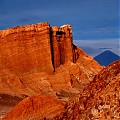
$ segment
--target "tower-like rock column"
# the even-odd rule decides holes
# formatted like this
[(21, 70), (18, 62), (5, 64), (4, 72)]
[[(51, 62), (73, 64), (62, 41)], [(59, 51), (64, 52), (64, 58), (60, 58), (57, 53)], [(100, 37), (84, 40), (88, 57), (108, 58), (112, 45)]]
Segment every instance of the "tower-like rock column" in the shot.
[(52, 35), (51, 40), (52, 38), (51, 42), (52, 40), (52, 46), (53, 58), (53, 62), (54, 68), (56, 68), (60, 66), (62, 64), (63, 64), (69, 60), (73, 62), (73, 51), (72, 36), (72, 29), (70, 25), (64, 25), (60, 27), (52, 27), (51, 32), (52, 30)]
[(69, 59), (72, 63), (73, 61), (73, 47), (72, 34), (72, 29), (71, 25), (67, 24), (68, 25), (64, 25), (60, 27), (60, 31), (61, 31), (65, 34), (62, 34), (62, 41), (64, 42), (63, 46), (64, 44), (64, 52), (63, 50), (64, 58), (64, 63), (68, 61)]

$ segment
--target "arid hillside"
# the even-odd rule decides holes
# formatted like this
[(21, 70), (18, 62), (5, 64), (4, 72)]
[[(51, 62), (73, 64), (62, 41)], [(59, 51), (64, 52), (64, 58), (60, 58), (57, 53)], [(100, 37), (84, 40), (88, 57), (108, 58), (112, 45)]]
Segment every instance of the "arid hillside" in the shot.
[(55, 118), (55, 120), (63, 120), (61, 119), (68, 120), (93, 120), (99, 119), (97, 120), (119, 120), (120, 118), (120, 79), (120, 60), (111, 64), (107, 67), (102, 70), (99, 74), (95, 76), (94, 80), (86, 87), (82, 90), (80, 94), (74, 97), (66, 104), (64, 112), (62, 114)]
[(119, 120), (120, 118), (120, 110), (119, 106), (120, 88), (120, 61), (116, 61), (109, 66), (103, 69), (99, 74), (95, 76), (93, 81), (80, 92), (79, 94), (72, 98), (66, 103), (61, 102), (56, 99), (42, 95), (37, 95), (30, 97), (26, 98), (17, 105), (13, 109), (3, 120), (41, 120), (45, 119), (50, 120), (89, 120), (93, 119), (94, 120), (96, 119), (101, 120)]

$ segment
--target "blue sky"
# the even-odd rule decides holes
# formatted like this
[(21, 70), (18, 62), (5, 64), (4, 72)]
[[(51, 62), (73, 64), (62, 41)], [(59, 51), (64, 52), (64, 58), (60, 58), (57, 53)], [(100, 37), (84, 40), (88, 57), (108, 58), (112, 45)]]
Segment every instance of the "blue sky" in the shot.
[[(73, 37), (74, 43), (82, 48), (88, 53), (93, 56), (97, 55), (98, 53), (102, 52), (107, 49), (111, 48), (111, 51), (116, 52), (114, 53), (119, 54), (119, 0), (58, 0), (6, 0), (0, 0), (0, 28), (1, 30), (6, 28), (15, 26), (22, 25), (37, 23), (45, 21), (50, 23), (51, 27), (55, 25), (60, 26), (64, 24), (71, 24), (73, 29)], [(93, 43), (98, 44), (98, 48), (95, 47), (95, 46), (90, 44), (90, 40)], [(100, 47), (99, 44), (100, 40), (102, 44), (103, 44), (103, 49), (98, 49), (102, 47), (102, 45)], [(112, 46), (111, 47), (111, 43), (109, 47), (109, 43), (108, 41), (112, 42)], [(89, 44), (86, 44), (87, 40)], [(96, 54), (96, 51), (100, 51), (98, 52)]]

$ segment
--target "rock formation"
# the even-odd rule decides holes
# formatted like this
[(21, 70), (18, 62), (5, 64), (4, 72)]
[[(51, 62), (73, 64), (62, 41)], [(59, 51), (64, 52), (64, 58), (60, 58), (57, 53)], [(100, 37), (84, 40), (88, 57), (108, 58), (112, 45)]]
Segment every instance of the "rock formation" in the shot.
[(0, 64), (4, 64), (6, 68), (15, 73), (20, 74), (24, 74), (27, 72), (35, 71), (51, 73), (54, 70), (52, 69), (60, 66), (60, 65), (65, 63), (68, 59), (69, 60), (73, 62), (73, 58), (74, 58), (74, 62), (77, 58), (75, 54), (75, 50), (72, 43), (72, 29), (70, 25), (65, 25), (61, 27), (53, 27), (52, 29), (48, 23), (41, 23), (39, 24), (22, 26), (20, 27), (16, 27), (1, 31), (0, 32), (0, 58)]
[(66, 63), (69, 59), (71, 62), (75, 62), (76, 61), (78, 57), (77, 56), (77, 52), (74, 51), (77, 51), (74, 46), (72, 42), (72, 29), (70, 25), (64, 25), (60, 27), (54, 26), (56, 27), (52, 27), (52, 43), (53, 49), (52, 47), (53, 55), (53, 59), (54, 67), (56, 68), (60, 66), (61, 64), (65, 64), (65, 61)]
[(37, 95), (30, 97), (27, 98), (22, 101), (17, 105), (13, 109), (3, 120), (31, 120), (29, 119), (36, 120), (41, 120), (45, 119), (52, 120), (83, 120), (87, 119), (89, 120), (93, 119), (93, 120), (97, 119), (102, 120), (110, 120), (115, 119), (113, 120), (118, 120), (120, 119), (119, 108), (119, 100), (120, 92), (119, 94), (120, 88), (120, 61), (116, 61), (106, 68), (103, 69), (99, 74), (95, 76), (94, 80), (87, 86), (83, 89), (81, 93), (74, 97), (70, 100), (65, 105), (61, 102), (50, 97), (49, 97), (42, 95)]
[(99, 74), (95, 76), (94, 80), (87, 86), (82, 90), (80, 94), (74, 97), (66, 104), (65, 108), (66, 108), (64, 112), (60, 115), (57, 117), (53, 119), (55, 120), (63, 120), (61, 119), (68, 120), (86, 120), (84, 119), (93, 120), (97, 119), (100, 120), (119, 120), (120, 118), (119, 106), (120, 88), (120, 60), (113, 63), (107, 67), (102, 70)]
[(24, 74), (28, 72), (36, 71), (43, 72), (49, 72), (49, 73), (53, 71), (53, 68), (51, 60), (51, 52), (50, 47), (51, 49), (50, 42), (50, 27), (48, 23), (39, 23), (41, 24), (29, 25), (20, 27), (16, 27), (1, 31), (0, 32), (0, 61), (1, 59), (0, 64), (4, 65), (4, 67), (13, 72), (17, 74)]
[[(46, 76), (47, 80), (52, 84), (51, 77), (49, 75), (55, 74), (52, 80), (61, 82), (57, 79), (64, 79), (66, 78), (58, 75), (62, 73), (58, 72), (61, 68), (63, 72), (69, 75), (67, 79), (68, 86), (73, 85), (76, 81), (76, 80), (81, 84), (80, 82), (87, 84), (93, 79), (94, 75), (98, 73), (98, 71), (103, 68), (92, 58), (85, 53), (79, 48), (72, 43), (72, 29), (70, 25), (68, 24), (60, 27), (54, 26), (56, 27), (50, 27), (49, 23), (43, 22), (43, 23), (27, 25), (25, 26), (19, 26), (0, 31), (0, 69), (1, 73), (0, 77), (2, 81), (1, 82), (1, 91), (6, 94), (8, 93), (11, 94), (16, 93), (13, 95), (18, 95), (18, 93), (16, 90), (12, 90), (14, 89), (16, 84), (21, 92), (18, 92), (23, 95), (25, 89), (25, 94), (30, 95), (30, 94), (34, 95), (35, 91), (39, 91), (37, 87), (33, 87), (31, 91), (28, 87), (29, 82), (35, 85), (40, 85), (41, 84), (36, 81), (42, 81), (42, 78)], [(34, 79), (30, 81), (29, 77), (34, 75), (36, 74), (39, 79), (34, 82), (33, 83)], [(13, 84), (11, 84), (12, 80), (13, 81), (18, 83)], [(64, 81), (60, 81), (64, 84), (65, 84)], [(5, 87), (8, 89), (3, 90), (4, 88)], [(56, 76), (59, 76), (59, 78), (56, 78)], [(6, 77), (6, 73), (7, 75), (9, 77)], [(79, 77), (79, 81), (77, 80)], [(9, 90), (9, 86), (11, 86), (10, 88)], [(50, 83), (49, 86), (51, 86)], [(31, 89), (31, 84), (30, 87)]]
[[(59, 99), (63, 101), (68, 101), (72, 97), (79, 93), (82, 89), (92, 81), (94, 77), (103, 67), (98, 64), (93, 58), (88, 55), (81, 49), (74, 45), (72, 41), (72, 28), (69, 24), (58, 27), (57, 26), (51, 27), (48, 23), (44, 22), (42, 23), (34, 24), (23, 26), (19, 26), (11, 28), (4, 30), (0, 30), (0, 87), (0, 95), (1, 93), (0, 100), (3, 105), (4, 95), (9, 95), (13, 97), (17, 97), (21, 100), (28, 96), (32, 96), (36, 94), (42, 94), (53, 97)], [(4, 106), (0, 105), (0, 109)]]

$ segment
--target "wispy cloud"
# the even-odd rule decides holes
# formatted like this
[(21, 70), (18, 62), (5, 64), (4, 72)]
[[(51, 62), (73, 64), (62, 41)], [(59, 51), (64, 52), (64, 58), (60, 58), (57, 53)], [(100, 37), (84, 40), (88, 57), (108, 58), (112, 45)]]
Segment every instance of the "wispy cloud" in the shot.
[(112, 48), (98, 48), (101, 50), (110, 50), (114, 48)]
[(76, 45), (82, 48), (85, 52), (94, 57), (95, 56), (101, 53), (106, 50), (110, 50), (115, 53), (115, 54), (120, 55), (120, 48), (119, 47), (120, 43), (119, 39), (102, 39), (100, 40), (75, 40), (73, 41), (75, 45)]

